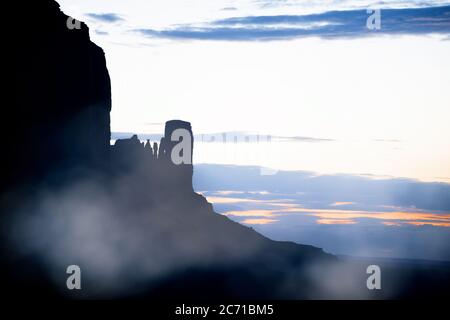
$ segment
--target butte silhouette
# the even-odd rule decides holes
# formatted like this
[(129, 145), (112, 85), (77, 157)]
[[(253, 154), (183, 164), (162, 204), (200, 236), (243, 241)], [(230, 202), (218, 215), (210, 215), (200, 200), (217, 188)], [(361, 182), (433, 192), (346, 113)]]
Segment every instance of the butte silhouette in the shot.
[[(5, 108), (2, 117), (2, 158), (0, 187), (1, 229), (1, 284), (11, 298), (280, 298), (367, 297), (365, 266), (344, 262), (316, 247), (271, 240), (249, 228), (216, 213), (204, 197), (194, 192), (192, 185), (194, 142), (179, 154), (185, 160), (175, 164), (170, 155), (182, 140), (174, 139), (174, 132), (182, 128), (193, 139), (191, 124), (178, 120), (167, 121), (163, 138), (159, 141), (141, 142), (137, 135), (110, 143), (111, 84), (103, 50), (90, 41), (88, 27), (82, 22), (79, 29), (67, 27), (68, 16), (62, 13), (54, 0), (30, 2), (23, 6), (16, 2), (13, 9), (21, 21), (37, 21), (32, 24), (19, 24), (14, 39), (14, 78), (13, 105)], [(82, 290), (68, 290), (66, 286), (66, 267), (78, 264), (82, 273)], [(429, 294), (442, 277), (428, 278), (420, 284), (414, 283), (413, 294)], [(403, 285), (385, 289), (383, 297), (407, 296), (410, 287)], [(353, 278), (356, 285), (350, 289), (345, 281)]]

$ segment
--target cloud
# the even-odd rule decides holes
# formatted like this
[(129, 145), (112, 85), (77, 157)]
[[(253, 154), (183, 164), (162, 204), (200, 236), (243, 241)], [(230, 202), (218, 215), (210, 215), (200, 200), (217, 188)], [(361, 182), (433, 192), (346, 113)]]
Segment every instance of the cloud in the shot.
[(98, 35), (109, 35), (109, 33), (105, 31), (99, 30), (95, 30), (95, 33)]
[(428, 0), (424, 1), (412, 0), (391, 0), (387, 1), (371, 0), (361, 0), (357, 1), (351, 0), (332, 0), (322, 1), (300, 0), (256, 0), (252, 1), (261, 9), (267, 9), (284, 7), (307, 8), (321, 9), (325, 7), (328, 8), (338, 9), (365, 8), (372, 6), (377, 6), (382, 5), (390, 8), (427, 7), (433, 5), (440, 5), (445, 4), (446, 1), (440, 0)]
[(299, 15), (278, 15), (233, 17), (201, 24), (177, 25), (163, 30), (147, 29), (136, 29), (135, 32), (148, 37), (195, 40), (248, 41), (262, 41), (281, 40), (310, 37), (317, 37), (329, 39), (342, 38), (358, 38), (376, 35), (421, 35), (438, 34), (446, 36), (450, 34), (450, 5), (440, 7), (415, 8), (393, 9), (382, 9), (381, 30), (369, 30), (366, 25), (369, 15), (366, 10), (331, 11), (317, 14)]
[(416, 226), (426, 226), (426, 225), (438, 227), (450, 227), (450, 222), (439, 222), (421, 221), (412, 221), (406, 223), (409, 224)]
[[(409, 207), (404, 208), (394, 206), (378, 205), (372, 211), (369, 205), (365, 210), (363, 203), (358, 210), (344, 208), (348, 205), (357, 205), (352, 202), (335, 202), (330, 205), (325, 204), (316, 204), (312, 205), (307, 199), (303, 199), (306, 205), (298, 203), (298, 199), (294, 197), (286, 199), (289, 195), (281, 195), (274, 199), (277, 195), (273, 193), (261, 194), (240, 193), (229, 191), (223, 192), (204, 192), (204, 195), (208, 201), (213, 204), (217, 211), (226, 216), (237, 218), (273, 218), (278, 217), (281, 222), (293, 215), (298, 215), (317, 218), (316, 224), (356, 224), (360, 222), (375, 224), (379, 223), (390, 226), (399, 226), (407, 224), (418, 226), (429, 225), (443, 227), (450, 227), (450, 212), (420, 210)], [(330, 209), (329, 206), (334, 207), (345, 207), (341, 209)], [(215, 194), (219, 193), (223, 196), (206, 195), (210, 193)], [(259, 194), (259, 198), (254, 197)], [(239, 198), (235, 197), (239, 194)]]
[(207, 196), (208, 201), (214, 203), (230, 204), (233, 203), (243, 203), (243, 202), (247, 203), (252, 202), (259, 203), (260, 201), (255, 199), (243, 198), (239, 198), (223, 197)]
[(245, 224), (256, 225), (263, 225), (273, 223), (278, 221), (279, 220), (269, 219), (247, 219), (241, 222)]
[(94, 13), (87, 13), (86, 16), (94, 20), (105, 23), (114, 23), (124, 21), (124, 20), (120, 15), (113, 13), (100, 13), (102, 14)]
[(322, 175), (307, 171), (280, 171), (276, 174), (271, 176), (260, 176), (260, 167), (253, 166), (209, 165), (195, 165), (194, 176), (194, 186), (196, 190), (206, 190), (211, 191), (218, 190), (253, 191), (264, 190), (273, 194), (280, 194), (284, 199), (288, 195), (296, 195), (303, 205), (307, 201), (316, 207), (329, 208), (329, 203), (342, 202), (354, 202), (353, 209), (370, 210), (378, 210), (377, 206), (395, 206), (391, 209), (398, 212), (398, 208), (411, 208), (435, 211), (450, 212), (450, 183), (424, 183), (413, 179), (366, 176), (346, 174)]
[(317, 222), (321, 221), (323, 219), (331, 221), (345, 221), (365, 218), (383, 220), (393, 220), (398, 223), (405, 223), (415, 225), (425, 225), (425, 224), (444, 227), (450, 227), (450, 214), (441, 214), (425, 212), (361, 212), (349, 210), (336, 210), (302, 209), (301, 212), (316, 212), (309, 215), (311, 215), (320, 218)]
[(327, 224), (325, 225), (334, 224), (340, 224), (344, 225), (351, 224), (356, 224), (356, 221), (349, 219), (320, 219), (316, 221), (318, 222), (316, 223), (321, 224)]
[[(376, 212), (368, 211), (342, 210), (318, 209), (295, 207), (273, 210), (271, 209), (245, 209), (223, 212), (222, 214), (226, 216), (239, 217), (255, 217), (268, 218), (277, 217), (286, 219), (288, 214), (303, 214), (307, 216), (317, 217), (316, 224), (355, 224), (364, 219), (371, 219), (375, 221), (381, 221), (382, 225), (386, 221), (391, 222), (390, 226), (396, 225), (407, 224), (418, 226), (429, 225), (443, 227), (450, 227), (450, 213), (437, 213), (422, 211), (417, 212), (403, 211), (396, 212), (386, 211), (380, 211)], [(214, 199), (207, 198), (214, 204)]]
[(335, 202), (329, 205), (332, 206), (343, 206), (356, 204), (353, 202)]
[[(194, 190), (202, 190), (208, 201), (212, 203), (215, 211), (237, 222), (252, 226), (255, 230), (272, 239), (314, 245), (334, 254), (373, 257), (389, 257), (415, 259), (450, 260), (450, 183), (427, 183), (409, 179), (364, 177), (356, 175), (318, 175), (312, 172), (302, 171), (280, 171), (274, 176), (260, 176), (259, 167), (247, 166), (215, 165), (195, 165), (194, 174)], [(252, 225), (254, 219), (268, 219)]]
[[(278, 215), (276, 213), (275, 215), (275, 210), (271, 210), (268, 209), (264, 210), (249, 210), (229, 211), (222, 214), (226, 216), (243, 217), (274, 217)], [(210, 201), (210, 199), (207, 200)]]

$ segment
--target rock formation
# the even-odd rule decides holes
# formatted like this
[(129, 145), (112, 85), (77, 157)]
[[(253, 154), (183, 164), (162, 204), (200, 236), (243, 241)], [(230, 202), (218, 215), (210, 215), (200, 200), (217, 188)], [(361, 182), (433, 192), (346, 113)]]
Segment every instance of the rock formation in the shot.
[[(167, 121), (164, 136), (159, 143), (142, 142), (135, 136), (117, 141), (110, 147), (109, 113), (111, 108), (110, 82), (103, 51), (89, 40), (88, 28), (82, 23), (80, 29), (67, 28), (68, 17), (61, 12), (55, 1), (35, 1), (21, 9), (23, 20), (32, 21), (39, 17), (36, 26), (19, 28), (16, 49), (15, 105), (4, 113), (1, 121), (15, 124), (5, 135), (10, 137), (3, 146), (9, 157), (2, 167), (1, 204), (3, 218), (2, 267), (12, 293), (36, 295), (36, 288), (44, 289), (39, 294), (59, 295), (66, 285), (60, 274), (54, 279), (55, 270), (64, 270), (67, 265), (76, 262), (83, 268), (86, 285), (81, 297), (120, 297), (125, 295), (164, 296), (175, 280), (179, 284), (202, 275), (194, 287), (186, 285), (169, 295), (217, 296), (233, 294), (237, 296), (274, 295), (275, 281), (269, 283), (265, 277), (274, 270), (304, 263), (308, 259), (330, 257), (313, 247), (273, 242), (250, 229), (214, 213), (210, 204), (192, 189), (192, 167), (193, 136), (190, 123), (177, 120)], [(226, 279), (240, 278), (243, 273), (252, 288), (248, 293), (239, 293)], [(112, 288), (107, 284), (124, 273), (128, 274), (135, 272), (127, 282)], [(116, 272), (106, 273), (112, 260), (118, 266)], [(110, 255), (106, 262), (102, 257), (105, 251)], [(223, 281), (222, 285), (213, 284), (212, 280)], [(129, 290), (132, 283), (140, 290)], [(184, 143), (187, 147), (180, 150), (179, 143)], [(22, 255), (23, 251), (34, 252), (30, 255)], [(85, 252), (86, 248), (103, 248)], [(14, 229), (24, 233), (9, 233)], [(120, 240), (111, 241), (111, 235)], [(258, 270), (259, 275), (253, 273), (252, 269)]]
[[(126, 297), (177, 298), (274, 298), (361, 297), (360, 293), (367, 294), (364, 266), (348, 268), (358, 280), (357, 290), (342, 292), (333, 280), (336, 258), (315, 247), (269, 240), (253, 230), (215, 213), (206, 199), (192, 190), (192, 145), (180, 151), (178, 144), (193, 139), (190, 123), (182, 121), (167, 121), (164, 136), (159, 143), (141, 142), (136, 135), (110, 145), (109, 113), (111, 106), (110, 82), (103, 51), (89, 40), (88, 28), (82, 23), (80, 29), (67, 28), (68, 17), (61, 12), (57, 3), (51, 0), (43, 0), (26, 3), (15, 2), (15, 11), (23, 23), (17, 26), (14, 47), (15, 51), (14, 105), (4, 110), (1, 119), (3, 141), (0, 192), (1, 225), (0, 234), (0, 284), (10, 297), (52, 298), (121, 298)], [(83, 273), (82, 291), (68, 291), (66, 285), (66, 267), (73, 264), (79, 265)], [(328, 271), (333, 281), (325, 284), (322, 279)], [(329, 285), (336, 292), (324, 290)], [(174, 156), (184, 161), (172, 161)]]
[[(149, 140), (145, 143), (140, 141), (137, 135), (133, 135), (130, 139), (118, 139), (111, 148), (111, 165), (110, 169), (112, 174), (118, 173), (121, 174), (134, 172), (139, 174), (134, 178), (137, 180), (146, 180), (147, 189), (154, 189), (178, 192), (193, 192), (192, 185), (193, 167), (192, 163), (193, 147), (193, 136), (190, 123), (178, 120), (171, 120), (166, 123), (164, 136), (161, 138), (160, 143), (154, 142), (152, 147)], [(188, 163), (176, 164), (172, 158), (172, 152), (174, 147), (183, 140), (177, 137), (173, 139), (174, 132), (179, 129), (186, 130), (188, 137), (190, 147), (183, 151), (188, 153)]]

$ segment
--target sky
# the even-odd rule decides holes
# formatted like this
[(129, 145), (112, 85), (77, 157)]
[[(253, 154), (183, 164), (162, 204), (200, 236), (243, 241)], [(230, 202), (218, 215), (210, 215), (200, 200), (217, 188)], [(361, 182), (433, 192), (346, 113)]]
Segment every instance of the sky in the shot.
[[(210, 163), (258, 165), (279, 170), (307, 170), (322, 173), (347, 173), (414, 178), (424, 181), (450, 182), (450, 89), (450, 13), (449, 1), (366, 1), (242, 0), (238, 1), (176, 0), (129, 0), (59, 0), (62, 11), (88, 24), (92, 40), (104, 49), (112, 82), (113, 107), (111, 117), (112, 134), (127, 132), (143, 134), (161, 133), (166, 120), (179, 119), (190, 121), (196, 134), (238, 133), (242, 136), (253, 135), (308, 138), (275, 140), (247, 145), (197, 142), (194, 157), (195, 163)], [(368, 8), (381, 10), (380, 30), (367, 29)]]

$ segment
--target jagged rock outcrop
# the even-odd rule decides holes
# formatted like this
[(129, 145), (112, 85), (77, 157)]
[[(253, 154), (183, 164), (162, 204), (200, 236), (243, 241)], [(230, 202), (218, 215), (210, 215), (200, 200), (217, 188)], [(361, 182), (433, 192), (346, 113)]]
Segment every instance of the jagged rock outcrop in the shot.
[[(145, 143), (140, 141), (138, 136), (134, 135), (128, 139), (118, 139), (111, 148), (111, 174), (115, 175), (128, 174), (133, 174), (133, 180), (141, 182), (149, 192), (169, 193), (193, 193), (192, 183), (193, 173), (193, 135), (191, 125), (189, 122), (178, 120), (172, 120), (166, 122), (164, 135), (161, 139), (159, 144), (155, 141), (152, 148), (149, 139)], [(180, 137), (176, 134), (181, 130), (187, 135), (184, 137)], [(177, 159), (172, 159), (174, 153), (181, 163), (176, 163)]]

